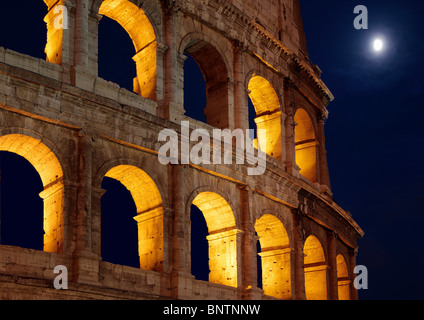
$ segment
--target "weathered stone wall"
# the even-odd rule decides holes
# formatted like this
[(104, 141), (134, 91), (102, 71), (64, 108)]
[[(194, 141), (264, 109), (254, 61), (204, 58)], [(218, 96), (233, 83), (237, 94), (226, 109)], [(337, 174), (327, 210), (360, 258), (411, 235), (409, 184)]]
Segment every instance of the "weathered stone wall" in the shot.
[[(77, 0), (63, 2), (69, 9), (69, 29), (48, 39), (48, 47), (59, 52), (49, 63), (0, 47), (0, 150), (15, 152), (34, 162), (34, 166), (57, 161), (63, 172), (54, 185), (46, 184), (44, 193), (45, 227), (49, 225), (44, 252), (0, 245), (0, 299), (212, 299), (306, 299), (303, 244), (310, 235), (316, 237), (322, 246), (324, 261), (325, 298), (338, 299), (337, 255), (342, 253), (347, 265), (350, 299), (356, 299), (356, 292), (352, 285), (357, 243), (363, 232), (350, 216), (333, 201), (326, 159), (323, 128), (327, 113), (326, 106), (333, 97), (320, 78), (320, 72), (308, 59), (297, 1), (177, 1)], [(247, 165), (193, 165), (161, 165), (158, 160), (159, 132), (165, 128), (172, 129), (181, 134), (180, 120), (190, 120), (190, 129), (237, 128), (248, 129), (248, 85), (254, 76), (265, 78), (277, 95), (278, 126), (279, 138), (278, 157), (268, 153), (264, 175), (248, 176)], [(118, 166), (131, 166), (142, 170), (154, 183), (154, 187), (143, 189), (149, 194), (159, 194), (160, 206), (139, 212), (139, 243), (143, 243), (142, 270), (112, 264), (101, 260), (101, 182), (106, 174)], [(148, 21), (155, 33), (154, 46), (156, 64), (144, 63), (151, 57), (140, 51), (134, 61), (139, 71), (133, 93), (97, 76), (97, 28), (100, 10), (115, 19), (129, 22), (124, 27), (131, 36)], [(195, 280), (190, 271), (190, 207), (200, 195), (213, 195), (211, 199), (222, 199), (222, 207), (210, 202), (209, 243), (212, 274), (210, 282)], [(194, 57), (206, 77), (208, 92), (207, 125), (184, 116), (183, 93), (183, 76), (184, 52)], [(315, 182), (300, 175), (296, 159), (294, 116), (299, 108), (307, 110), (314, 127), (317, 142)], [(256, 245), (255, 224), (266, 214), (276, 218), (268, 227), (283, 225), (289, 243), (267, 244), (268, 251), (263, 255), (264, 266), (279, 265), (267, 276), (263, 291), (257, 288)], [(54, 268), (58, 265), (67, 265), (70, 277), (69, 290), (53, 289)], [(36, 159), (41, 147), (34, 146), (28, 154), (23, 151), (28, 143), (25, 137), (33, 138), (51, 151), (51, 159)], [(5, 138), (13, 134), (23, 138), (23, 147), (16, 149)], [(117, 5), (128, 11), (111, 10), (104, 5)], [(270, 111), (263, 105), (256, 110)], [(133, 38), (136, 47), (142, 43)], [(149, 77), (143, 83), (141, 75)], [(142, 86), (150, 86), (146, 92)]]

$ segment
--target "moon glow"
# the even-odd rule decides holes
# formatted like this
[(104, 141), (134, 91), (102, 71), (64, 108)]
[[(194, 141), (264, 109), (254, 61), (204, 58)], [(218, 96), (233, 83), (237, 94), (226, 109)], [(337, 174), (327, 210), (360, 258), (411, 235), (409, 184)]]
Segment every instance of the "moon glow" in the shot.
[(380, 39), (375, 39), (373, 43), (373, 45), (374, 51), (379, 52), (383, 50), (384, 45), (382, 40)]

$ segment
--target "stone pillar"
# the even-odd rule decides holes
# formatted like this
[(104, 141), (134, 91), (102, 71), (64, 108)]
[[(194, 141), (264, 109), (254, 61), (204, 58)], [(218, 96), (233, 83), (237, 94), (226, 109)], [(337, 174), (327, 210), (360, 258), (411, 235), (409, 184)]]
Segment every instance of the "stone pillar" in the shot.
[(244, 82), (245, 76), (243, 67), (244, 63), (244, 59), (245, 49), (241, 44), (235, 44), (233, 48), (234, 52), (234, 127), (237, 129), (241, 129), (244, 131), (249, 128), (249, 118), (248, 105), (247, 94)]
[(241, 253), (239, 249), (242, 237), (242, 231), (237, 229), (231, 229), (211, 234), (207, 236), (209, 247), (209, 267), (210, 271), (209, 278), (209, 282), (228, 286), (237, 287), (241, 279), (241, 271), (239, 267), (241, 260)]
[(281, 153), (281, 160), (284, 165), (285, 170), (287, 171), (287, 166), (286, 168), (287, 162), (287, 156), (286, 139), (287, 141), (286, 132), (286, 126), (287, 116), (285, 113), (281, 112), (281, 116), (280, 118), (281, 122), (280, 127), (281, 125), (281, 139), (280, 143)]
[(328, 288), (328, 265), (324, 262), (314, 264), (304, 265), (305, 276), (305, 280), (306, 298), (309, 300), (328, 300), (329, 295)]
[[(186, 59), (186, 55), (178, 53), (176, 39), (178, 38), (176, 34), (176, 27), (179, 11), (178, 7), (167, 7), (165, 11), (164, 20), (164, 28), (165, 42), (163, 47), (167, 49), (158, 53), (158, 60), (162, 58), (163, 66), (158, 66), (158, 72), (159, 74), (158, 81), (161, 81), (163, 86), (163, 97), (158, 96), (158, 100), (160, 98), (164, 100), (159, 103), (158, 116), (179, 123), (185, 113), (183, 104), (184, 84), (184, 62)], [(159, 79), (161, 77), (160, 73), (162, 73), (163, 80)], [(171, 5), (177, 5), (176, 3)], [(159, 70), (161, 67), (163, 70)]]
[[(255, 122), (257, 126), (258, 132), (258, 145), (260, 150), (281, 161), (282, 160), (281, 139), (281, 111), (278, 110), (270, 114), (266, 114), (255, 118)], [(258, 130), (264, 129), (264, 131), (260, 131)], [(263, 132), (262, 136), (261, 132)]]
[(285, 131), (285, 144), (281, 143), (285, 146), (286, 162), (286, 170), (295, 177), (299, 177), (300, 168), (296, 165), (295, 147), (294, 126), (295, 128), (294, 115), (294, 103), (293, 92), (292, 92), (294, 85), (291, 80), (285, 78), (284, 85), (284, 97), (285, 119), (284, 127)]
[(78, 137), (78, 167), (79, 171), (78, 180), (77, 207), (77, 213), (75, 229), (77, 233), (76, 242), (76, 251), (80, 252), (85, 251), (91, 251), (91, 236), (90, 232), (91, 224), (91, 196), (92, 166), (92, 137), (88, 134), (81, 131)]
[(157, 42), (155, 41), (148, 45), (137, 52), (132, 58), (135, 62), (137, 75), (134, 79), (134, 91), (142, 96), (142, 97), (153, 100), (158, 100), (157, 90), (158, 86), (158, 71), (159, 67), (163, 69), (163, 59), (165, 47)]
[(74, 60), (75, 65), (84, 68), (88, 66), (89, 43), (88, 38), (88, 17), (89, 15), (88, 0), (81, 0), (77, 1), (75, 17), (74, 34)]
[(329, 271), (328, 275), (329, 297), (330, 300), (338, 300), (338, 287), (337, 270), (337, 266), (336, 237), (334, 231), (327, 231), (327, 241), (328, 261)]
[(289, 248), (276, 248), (278, 249), (267, 250), (260, 253), (263, 272), (263, 286), (264, 294), (275, 297), (279, 299), (289, 300), (292, 298), (291, 281), (291, 268), (290, 264), (292, 250)]
[[(82, 0), (77, 2), (75, 14), (73, 33), (74, 38), (73, 45), (73, 63), (70, 69), (70, 84), (88, 91), (94, 91), (95, 81), (97, 77), (97, 58), (93, 58), (94, 52), (97, 48), (98, 36), (93, 36), (93, 33), (97, 35), (98, 29), (98, 23), (99, 17), (90, 11), (88, 5), (88, 0)], [(95, 32), (93, 29), (93, 25), (95, 25)], [(96, 42), (95, 46), (92, 42)], [(90, 29), (92, 33), (90, 35)]]
[(98, 73), (98, 58), (99, 50), (98, 52), (99, 40), (99, 24), (103, 16), (96, 12), (89, 10), (88, 17), (88, 58), (87, 65), (86, 69), (88, 70), (90, 74), (97, 77)]
[(173, 271), (185, 272), (189, 272), (190, 268), (187, 258), (189, 253), (186, 247), (185, 239), (186, 233), (186, 217), (185, 212), (186, 210), (184, 200), (184, 167), (181, 165), (171, 165), (171, 172), (172, 204), (174, 213), (172, 222), (173, 224), (172, 232), (173, 240), (172, 239), (173, 247), (172, 255), (173, 259)]
[(101, 199), (104, 194), (106, 190), (99, 188), (92, 187), (92, 194), (91, 217), (91, 223), (92, 227), (91, 230), (92, 234), (91, 238), (92, 248), (92, 252), (97, 256), (101, 257)]
[(220, 129), (231, 129), (233, 114), (232, 106), (230, 103), (230, 88), (231, 82), (227, 79), (219, 82), (213, 81), (208, 81), (206, 84), (206, 90), (207, 98), (205, 112), (204, 110), (207, 121), (207, 124)]
[(40, 196), (43, 200), (44, 208), (44, 223), (43, 228), (45, 233), (44, 236), (44, 251), (58, 253), (63, 253), (64, 250), (65, 234), (64, 224), (65, 220), (65, 196), (63, 180), (58, 180), (53, 183), (48, 185), (40, 194)]
[(78, 165), (79, 171), (78, 180), (77, 203), (76, 221), (74, 226), (75, 232), (75, 250), (73, 256), (73, 265), (72, 272), (74, 281), (79, 283), (99, 285), (99, 262), (101, 258), (92, 252), (91, 241), (91, 202), (92, 190), (91, 186), (92, 180), (92, 137), (84, 132), (80, 132), (78, 139)]
[(138, 239), (140, 262), (140, 268), (144, 270), (163, 272), (165, 268), (164, 255), (166, 251), (164, 237), (164, 224), (167, 219), (165, 219), (165, 214), (163, 207), (155, 208), (146, 212), (140, 213), (134, 218), (137, 222), (138, 226)]
[(257, 286), (258, 282), (257, 265), (257, 236), (256, 238), (253, 222), (254, 221), (252, 208), (253, 196), (253, 192), (251, 188), (243, 186), (240, 189), (241, 217), (243, 233), (242, 241), (242, 263), (241, 267), (242, 271), (242, 280), (241, 280), (243, 291), (242, 295), (243, 299), (249, 299), (256, 300), (261, 298), (263, 293)]
[(292, 253), (291, 262), (292, 260), (292, 283), (293, 293), (292, 295), (295, 300), (306, 300), (305, 289), (304, 264), (304, 255), (303, 250), (304, 240), (302, 224), (302, 216), (297, 211), (293, 213), (293, 246), (294, 250)]
[(321, 192), (326, 193), (331, 196), (332, 195), (331, 190), (331, 186), (328, 166), (327, 159), (327, 154), (325, 144), (325, 122), (327, 118), (326, 114), (321, 113), (318, 119), (318, 137), (319, 149), (318, 153), (319, 169), (319, 183), (321, 187)]
[(173, 217), (172, 222), (172, 229), (170, 241), (172, 244), (172, 256), (171, 281), (171, 292), (170, 294), (173, 299), (188, 299), (192, 298), (192, 288), (195, 277), (191, 273), (191, 269), (189, 255), (190, 257), (189, 247), (190, 249), (189, 224), (188, 217), (186, 213), (187, 208), (186, 208), (184, 196), (184, 174), (185, 169), (183, 165), (170, 165), (171, 177), (171, 185)]
[(60, 65), (69, 65), (73, 59), (72, 54), (70, 51), (70, 39), (74, 26), (74, 21), (75, 9), (70, 2), (61, 0), (52, 7), (48, 8), (48, 12), (44, 19), (47, 26), (47, 41), (45, 49), (46, 56), (46, 60), (52, 63)]

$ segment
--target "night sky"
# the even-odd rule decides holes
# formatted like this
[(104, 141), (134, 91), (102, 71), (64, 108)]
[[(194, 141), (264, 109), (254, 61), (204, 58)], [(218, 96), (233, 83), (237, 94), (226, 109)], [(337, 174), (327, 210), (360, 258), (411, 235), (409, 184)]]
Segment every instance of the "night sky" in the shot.
[[(424, 200), (423, 137), (422, 122), (424, 118), (423, 99), (423, 43), (422, 39), (424, 4), (418, 1), (332, 1), (300, 0), (310, 60), (323, 70), (322, 78), (336, 98), (328, 107), (330, 115), (326, 125), (326, 143), (331, 181), (335, 201), (343, 208), (351, 212), (355, 220), (365, 232), (365, 237), (359, 241), (358, 264), (367, 266), (369, 274), (369, 289), (360, 291), (360, 299), (424, 299), (424, 276), (421, 270), (424, 260), (422, 241), (424, 218), (422, 206)], [(1, 207), (2, 211), (1, 240), (3, 244), (11, 244), (38, 249), (42, 246), (39, 233), (32, 235), (29, 227), (22, 235), (6, 227), (27, 221), (26, 226), (42, 225), (42, 201), (37, 194), (43, 189), (38, 175), (24, 159), (9, 153), (0, 152), (2, 175)], [(0, 46), (44, 59), (46, 28), (43, 19), (47, 9), (42, 1), (8, 1), (0, 3)], [(130, 39), (120, 26), (107, 18), (100, 22), (99, 57), (99, 75), (132, 91), (132, 80), (135, 74), (134, 62), (131, 58), (135, 53)], [(126, 242), (132, 242), (136, 235), (132, 218), (135, 214), (135, 208), (127, 191), (115, 181), (106, 178), (102, 186), (108, 191), (103, 198), (103, 215), (104, 244), (113, 232), (111, 225), (115, 213), (113, 204), (120, 202), (121, 214), (131, 221), (133, 230)], [(186, 78), (185, 103), (187, 114), (202, 121), (205, 98), (201, 72), (190, 58), (185, 65)], [(356, 16), (353, 12), (355, 5), (366, 5), (369, 13), (369, 30), (356, 30), (352, 24)], [(124, 244), (115, 244), (108, 252), (102, 252), (104, 260), (136, 267), (138, 262), (133, 256), (117, 258), (116, 254)], [(384, 39), (384, 51), (376, 54), (371, 45), (376, 36)], [(200, 213), (192, 212), (198, 226), (195, 231), (205, 233), (205, 225)], [(197, 279), (203, 279), (205, 267), (194, 266)], [(206, 242), (195, 241), (200, 247), (195, 249), (200, 257)], [(135, 254), (138, 248), (134, 246), (127, 250)]]

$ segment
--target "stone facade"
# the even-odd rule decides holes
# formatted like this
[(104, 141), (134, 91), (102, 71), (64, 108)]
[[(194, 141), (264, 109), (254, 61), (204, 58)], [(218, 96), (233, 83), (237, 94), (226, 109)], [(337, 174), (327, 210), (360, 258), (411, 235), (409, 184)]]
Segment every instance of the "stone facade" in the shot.
[[(13, 152), (26, 158), (40, 174), (44, 187), (44, 252), (0, 245), (0, 299), (352, 299), (358, 298), (353, 283), (357, 241), (364, 234), (351, 215), (333, 202), (325, 148), (324, 126), (328, 113), (326, 108), (333, 96), (320, 78), (321, 71), (309, 61), (298, 0), (229, 1), (217, 0), (162, 1), (158, 0), (44, 0), (49, 10), (46, 19), (47, 29), (46, 62), (0, 47), (0, 151)], [(246, 164), (161, 165), (158, 160), (159, 134), (163, 129), (172, 129), (181, 134), (181, 121), (189, 121), (191, 129), (248, 129), (248, 96), (255, 106), (257, 128), (266, 129), (266, 137), (259, 136), (257, 143), (267, 147), (266, 170), (263, 175), (248, 176)], [(102, 181), (105, 176), (117, 179), (129, 189), (136, 203), (141, 269), (102, 262), (100, 234)], [(103, 14), (120, 23), (132, 38), (137, 54), (133, 57), (138, 76), (134, 80), (134, 93), (97, 77), (98, 22)], [(190, 237), (190, 207), (194, 203), (204, 214), (209, 231), (210, 282), (196, 280), (191, 274)], [(184, 116), (183, 94), (185, 54), (191, 55), (199, 65), (206, 80), (207, 104), (205, 111), (207, 124)], [(56, 265), (65, 265), (69, 271), (68, 290), (56, 290), (53, 286)], [(259, 239), (262, 249), (263, 289), (257, 288), (256, 244)], [(57, 5), (66, 6), (68, 29), (56, 29)]]

